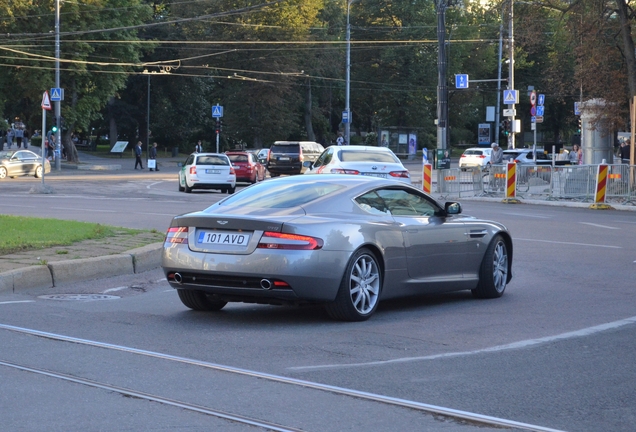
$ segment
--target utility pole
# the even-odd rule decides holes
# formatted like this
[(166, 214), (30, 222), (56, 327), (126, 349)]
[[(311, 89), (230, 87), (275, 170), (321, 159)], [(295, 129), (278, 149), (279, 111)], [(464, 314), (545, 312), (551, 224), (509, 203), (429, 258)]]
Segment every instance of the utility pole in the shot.
[[(56, 0), (55, 3), (55, 88), (60, 88), (60, 0)], [(55, 120), (57, 128), (56, 137), (55, 158), (55, 166), (56, 170), (61, 171), (61, 101), (57, 100), (55, 103)], [(44, 138), (46, 131), (42, 131)]]
[[(515, 89), (514, 82), (514, 30), (513, 26), (514, 8), (514, 0), (510, 0), (509, 27), (509, 78), (508, 82), (510, 91)], [(510, 118), (511, 126), (511, 132), (508, 137), (508, 148), (515, 148), (515, 132), (516, 120), (514, 116)], [(514, 109), (516, 104), (509, 104), (508, 107), (510, 109)]]
[(353, 0), (347, 0), (347, 11), (346, 34), (346, 80), (345, 111), (347, 114), (347, 120), (345, 123), (345, 142), (348, 146), (350, 143), (350, 126), (351, 122), (350, 105), (350, 69), (351, 65), (350, 60), (350, 7)]
[(445, 11), (448, 6), (448, 0), (436, 0), (437, 16), (438, 55), (438, 77), (437, 100), (437, 149), (447, 149), (447, 138), (448, 90), (446, 81), (447, 65), (445, 45)]

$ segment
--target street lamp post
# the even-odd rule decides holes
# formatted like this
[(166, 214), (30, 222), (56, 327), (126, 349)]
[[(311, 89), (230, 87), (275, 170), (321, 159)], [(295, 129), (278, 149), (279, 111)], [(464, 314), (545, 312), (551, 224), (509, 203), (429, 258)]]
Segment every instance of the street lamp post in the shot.
[(149, 156), (149, 136), (150, 132), (149, 128), (150, 114), (150, 74), (148, 74), (147, 77), (147, 108), (146, 141), (146, 156), (147, 158), (146, 165), (147, 167)]
[(447, 63), (445, 45), (445, 11), (449, 4), (449, 0), (436, 0), (437, 16), (438, 55), (438, 77), (437, 100), (437, 149), (447, 149), (447, 122), (448, 90), (446, 80)]
[(346, 34), (346, 84), (345, 107), (345, 111), (347, 114), (347, 120), (345, 124), (345, 143), (350, 145), (350, 126), (351, 122), (350, 107), (350, 7), (354, 0), (347, 0), (347, 11)]
[[(60, 0), (56, 0), (55, 5), (55, 88), (60, 88)], [(61, 101), (57, 100), (55, 103), (55, 120), (57, 129), (56, 134), (56, 142), (54, 151), (55, 153), (55, 166), (56, 170), (61, 171)], [(43, 130), (43, 134), (47, 133)]]

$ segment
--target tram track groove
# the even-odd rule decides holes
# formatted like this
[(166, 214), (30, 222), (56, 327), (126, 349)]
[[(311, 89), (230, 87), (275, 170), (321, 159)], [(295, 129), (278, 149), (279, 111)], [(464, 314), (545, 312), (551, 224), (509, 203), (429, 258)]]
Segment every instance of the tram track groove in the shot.
[[(43, 338), (56, 341), (72, 343), (144, 356), (181, 363), (227, 373), (261, 379), (269, 381), (307, 388), (325, 392), (413, 410), (475, 424), (476, 427), (483, 426), (490, 426), (537, 432), (564, 432), (556, 429), (475, 413), (377, 394), (303, 380), (224, 365), (162, 353), (107, 343), (46, 332), (4, 324), (0, 324), (0, 329), (4, 330)], [(0, 361), (3, 366), (7, 364)]]

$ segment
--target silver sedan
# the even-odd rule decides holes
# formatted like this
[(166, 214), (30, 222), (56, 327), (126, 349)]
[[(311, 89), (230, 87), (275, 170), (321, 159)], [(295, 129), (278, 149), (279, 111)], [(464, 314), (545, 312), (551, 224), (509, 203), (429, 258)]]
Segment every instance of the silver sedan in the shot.
[(42, 158), (33, 152), (26, 150), (18, 150), (16, 151), (0, 151), (0, 180), (10, 176), (12, 178), (17, 176), (32, 175), (37, 178), (41, 178), (43, 173), (49, 173), (51, 169), (50, 162), (45, 159), (43, 166), (42, 162)]
[(496, 298), (502, 296), (511, 277), (512, 241), (508, 230), (501, 224), (461, 215), (461, 205), (455, 201), (442, 204), (409, 184), (371, 177), (326, 174), (318, 176), (297, 176), (281, 178), (253, 185), (201, 211), (174, 217), (167, 233), (163, 251), (162, 266), (170, 285), (176, 289), (184, 305), (195, 310), (220, 310), (229, 302), (247, 302), (271, 304), (324, 304), (329, 315), (335, 319), (350, 321), (366, 320), (374, 313), (380, 300), (423, 293), (469, 290), (478, 298)]

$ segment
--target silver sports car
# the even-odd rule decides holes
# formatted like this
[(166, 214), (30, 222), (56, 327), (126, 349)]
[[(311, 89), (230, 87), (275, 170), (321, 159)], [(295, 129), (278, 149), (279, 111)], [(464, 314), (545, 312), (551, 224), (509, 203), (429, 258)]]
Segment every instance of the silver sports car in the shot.
[(442, 205), (418, 189), (402, 182), (371, 177), (329, 174), (318, 176), (292, 176), (258, 183), (201, 211), (174, 217), (166, 235), (162, 263), (168, 282), (175, 289), (184, 305), (195, 310), (220, 310), (229, 302), (248, 302), (270, 304), (324, 304), (329, 315), (336, 320), (365, 321), (374, 313), (380, 300), (423, 293), (469, 290), (478, 298), (494, 298), (502, 296), (511, 277), (512, 243), (510, 234), (502, 224), (461, 215), (461, 205), (455, 201)]

